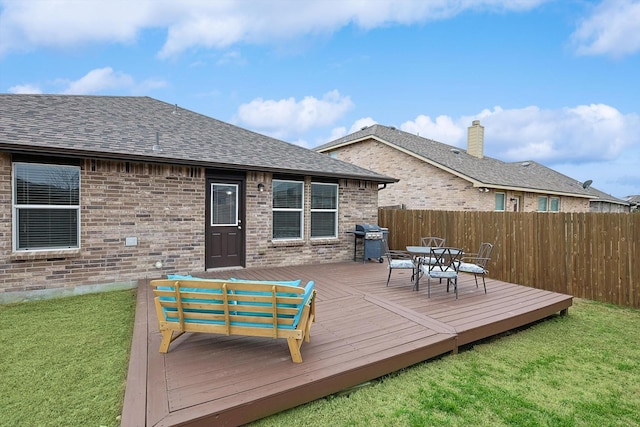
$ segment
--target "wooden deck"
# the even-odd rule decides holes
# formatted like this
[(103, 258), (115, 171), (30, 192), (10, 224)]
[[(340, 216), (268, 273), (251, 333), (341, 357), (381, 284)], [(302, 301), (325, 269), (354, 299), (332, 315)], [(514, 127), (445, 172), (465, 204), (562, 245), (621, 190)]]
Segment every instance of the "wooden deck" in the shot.
[(389, 287), (385, 286), (387, 273), (386, 264), (348, 262), (263, 269), (247, 269), (207, 273), (206, 277), (228, 278), (233, 277), (264, 280), (315, 280), (317, 290), (316, 321), (311, 330), (311, 342), (302, 345), (303, 364), (293, 364), (285, 340), (203, 334), (185, 334), (172, 344), (167, 354), (159, 354), (160, 336), (148, 281), (141, 281), (139, 285), (134, 334), (122, 418), (122, 426), (231, 426), (240, 425), (336, 392), (443, 354), (456, 352), (459, 346), (510, 330), (567, 310), (573, 304), (570, 296), (487, 279), (487, 294), (476, 286), (472, 275), (461, 275), (459, 282), (459, 300), (442, 285), (432, 285), (431, 298), (427, 299), (425, 282), (417, 293), (413, 290), (409, 272), (394, 270)]

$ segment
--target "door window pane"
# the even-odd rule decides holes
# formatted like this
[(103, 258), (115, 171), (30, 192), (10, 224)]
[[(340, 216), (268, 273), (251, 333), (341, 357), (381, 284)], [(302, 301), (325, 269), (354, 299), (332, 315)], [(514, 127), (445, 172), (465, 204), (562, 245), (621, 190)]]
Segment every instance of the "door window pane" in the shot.
[(238, 186), (233, 184), (221, 184), (215, 183), (211, 185), (211, 225), (226, 226), (233, 226), (238, 225), (237, 219), (238, 213)]

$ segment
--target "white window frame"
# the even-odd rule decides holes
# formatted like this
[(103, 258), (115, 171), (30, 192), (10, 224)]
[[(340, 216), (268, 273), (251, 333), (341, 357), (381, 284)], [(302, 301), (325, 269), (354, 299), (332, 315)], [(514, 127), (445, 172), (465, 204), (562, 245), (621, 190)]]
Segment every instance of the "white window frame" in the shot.
[[(506, 211), (506, 193), (500, 192), (496, 192), (495, 195), (495, 211), (499, 211), (501, 212)], [(500, 210), (498, 207), (498, 196), (501, 196), (502, 198), (502, 207)]]
[[(311, 198), (312, 198), (310, 206), (310, 218), (313, 223), (313, 213), (323, 213), (332, 212), (334, 215), (334, 229), (332, 235), (320, 236), (315, 236), (311, 235), (311, 239), (319, 239), (336, 238), (338, 230), (338, 212), (339, 192), (339, 188), (338, 184), (333, 183), (311, 182)], [(328, 186), (335, 187), (335, 208), (331, 209), (313, 209), (313, 185), (322, 186)], [(311, 230), (313, 230), (313, 224), (310, 224)]]
[[(272, 197), (275, 197), (275, 190), (277, 183), (282, 182), (299, 184), (301, 187), (301, 193), (300, 208), (277, 208), (272, 205), (272, 239), (277, 241), (286, 240), (302, 240), (304, 235), (304, 212), (305, 202), (304, 204), (305, 196), (305, 183), (301, 180), (295, 180), (273, 179), (272, 184)], [(277, 212), (299, 212), (300, 218), (300, 226), (299, 235), (295, 237), (275, 237), (273, 228), (275, 225), (274, 214)]]
[[(80, 249), (81, 245), (81, 217), (80, 212), (81, 202), (80, 198), (81, 192), (81, 170), (79, 166), (30, 162), (12, 162), (12, 248), (14, 252), (42, 252)], [(78, 182), (78, 205), (33, 204), (18, 204), (17, 201), (16, 170), (22, 165), (37, 166), (41, 166), (49, 168), (72, 169), (77, 170)], [(42, 209), (54, 210), (56, 209), (65, 210), (75, 210), (77, 219), (76, 222), (76, 245), (41, 247), (19, 247), (19, 211), (23, 209), (35, 210)]]
[[(210, 186), (210, 225), (213, 227), (238, 226), (239, 206), (238, 198), (239, 190), (239, 186), (236, 184), (213, 182)], [(235, 201), (234, 200), (235, 210), (234, 214), (235, 218), (235, 221), (231, 223), (214, 223), (214, 212), (215, 194), (214, 190), (216, 186), (223, 187), (230, 187), (234, 189), (234, 193)]]

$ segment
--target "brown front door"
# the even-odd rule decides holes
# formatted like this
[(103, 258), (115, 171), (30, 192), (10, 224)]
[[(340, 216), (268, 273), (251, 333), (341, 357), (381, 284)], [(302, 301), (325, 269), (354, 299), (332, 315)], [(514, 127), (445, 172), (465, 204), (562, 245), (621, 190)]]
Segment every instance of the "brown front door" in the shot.
[(205, 251), (206, 269), (240, 266), (244, 266), (245, 256), (244, 211), (244, 179), (235, 177), (212, 177), (207, 177), (206, 229), (206, 246)]

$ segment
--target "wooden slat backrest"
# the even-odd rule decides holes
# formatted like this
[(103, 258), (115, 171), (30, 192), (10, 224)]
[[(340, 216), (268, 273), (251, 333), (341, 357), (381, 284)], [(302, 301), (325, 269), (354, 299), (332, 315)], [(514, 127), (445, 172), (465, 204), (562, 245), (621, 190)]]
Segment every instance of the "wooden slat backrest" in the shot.
[(153, 291), (159, 299), (162, 306), (175, 312), (182, 327), (186, 318), (192, 321), (210, 321), (225, 322), (227, 335), (230, 334), (231, 325), (235, 323), (250, 323), (267, 326), (273, 328), (273, 336), (277, 337), (279, 326), (293, 326), (294, 318), (302, 308), (304, 288), (296, 286), (247, 282), (238, 282), (218, 280), (155, 280), (151, 283), (157, 288)]

